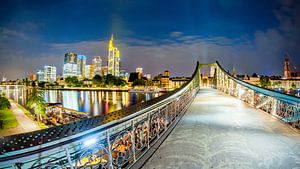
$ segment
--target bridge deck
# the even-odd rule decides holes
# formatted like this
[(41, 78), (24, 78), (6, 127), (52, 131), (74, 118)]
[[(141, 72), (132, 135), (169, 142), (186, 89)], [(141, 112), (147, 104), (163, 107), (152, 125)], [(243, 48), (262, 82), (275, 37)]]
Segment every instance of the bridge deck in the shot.
[(213, 89), (201, 89), (191, 106), (173, 131), (157, 150), (144, 166), (145, 169), (184, 168), (238, 168), (300, 168), (300, 133), (295, 131), (269, 115), (250, 107), (239, 100), (229, 96), (226, 96), (218, 91)]

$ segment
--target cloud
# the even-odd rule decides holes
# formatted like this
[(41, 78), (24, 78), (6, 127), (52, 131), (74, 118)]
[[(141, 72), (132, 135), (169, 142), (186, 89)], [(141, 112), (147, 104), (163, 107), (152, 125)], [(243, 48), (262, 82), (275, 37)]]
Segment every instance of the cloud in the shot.
[(17, 38), (28, 39), (28, 35), (27, 37), (24, 33), (10, 29), (9, 29), (5, 27), (0, 27), (0, 41), (7, 40), (13, 38)]
[(183, 35), (183, 32), (177, 31), (172, 32), (170, 33), (170, 37), (175, 38), (179, 37)]
[[(244, 34), (234, 38), (223, 36), (204, 37), (200, 35), (192, 34), (176, 31), (170, 32), (168, 38), (162, 39), (144, 38), (128, 38), (119, 39), (116, 36), (116, 42), (121, 52), (122, 68), (129, 72), (134, 71), (136, 67), (143, 67), (145, 72), (155, 75), (167, 69), (171, 71), (171, 75), (178, 76), (190, 76), (193, 72), (196, 61), (204, 63), (210, 63), (218, 60), (226, 69), (231, 70), (233, 66), (242, 74), (246, 73), (251, 74), (255, 72), (259, 74), (282, 74), (284, 55), (289, 52), (292, 65), (300, 65), (300, 49), (298, 46), (300, 43), (300, 12), (299, 4), (292, 0), (288, 2), (284, 1), (279, 8), (274, 10), (274, 15), (278, 20), (278, 25), (264, 30), (258, 30), (252, 33)], [(105, 64), (107, 59), (107, 45), (108, 39), (104, 40), (90, 40), (68, 43), (44, 43), (37, 38), (34, 40), (26, 33), (2, 27), (0, 29), (0, 55), (1, 59), (0, 68), (0, 77), (5, 76), (11, 79), (20, 78), (25, 76), (46, 64), (57, 66), (60, 73), (63, 65), (63, 57), (66, 52), (73, 52), (86, 55), (90, 64), (92, 56), (98, 55), (102, 56)], [(26, 45), (21, 45), (16, 42), (17, 38), (26, 39)], [(36, 28), (34, 23), (32, 29)]]

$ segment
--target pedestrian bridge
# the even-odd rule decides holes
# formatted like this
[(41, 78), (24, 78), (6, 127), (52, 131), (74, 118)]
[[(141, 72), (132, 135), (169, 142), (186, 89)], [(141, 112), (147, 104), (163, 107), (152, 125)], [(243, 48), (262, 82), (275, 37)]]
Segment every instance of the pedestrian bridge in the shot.
[[(163, 95), (148, 102), (141, 103), (106, 115), (82, 120), (67, 124), (39, 131), (6, 137), (0, 139), (0, 168), (69, 168), (73, 169), (80, 168), (138, 168), (142, 166), (149, 168), (153, 164), (159, 168), (173, 168), (178, 165), (184, 168), (198, 168), (202, 166), (206, 168), (224, 167), (247, 168), (268, 168), (270, 163), (277, 168), (281, 165), (292, 166), (299, 166), (299, 152), (300, 147), (299, 136), (296, 132), (300, 126), (300, 114), (299, 109), (300, 99), (296, 97), (261, 88), (236, 79), (229, 74), (217, 62), (210, 64), (197, 64), (195, 71), (190, 81), (178, 89)], [(203, 66), (211, 66), (215, 70), (213, 83), (214, 89), (201, 89), (200, 68)], [(180, 120), (179, 124), (171, 134), (171, 132)], [(257, 157), (254, 155), (258, 152), (262, 152)], [(191, 126), (184, 127), (185, 122)], [(167, 151), (169, 147), (173, 151)], [(192, 161), (184, 163), (188, 159)], [(265, 146), (266, 150), (260, 148)], [(180, 121), (181, 116), (185, 117)], [(200, 159), (198, 163), (196, 157)], [(166, 142), (162, 143), (167, 138)]]
[(259, 169), (272, 168), (285, 169), (300, 168), (300, 132), (297, 132), (287, 125), (275, 118), (271, 118), (270, 115), (254, 108), (233, 97), (214, 89), (200, 89), (193, 102), (185, 114), (172, 132), (168, 137), (155, 152), (153, 156), (147, 161), (143, 168), (145, 169), (184, 168), (192, 169), (193, 168), (201, 168), (205, 169), (216, 168), (251, 168)]

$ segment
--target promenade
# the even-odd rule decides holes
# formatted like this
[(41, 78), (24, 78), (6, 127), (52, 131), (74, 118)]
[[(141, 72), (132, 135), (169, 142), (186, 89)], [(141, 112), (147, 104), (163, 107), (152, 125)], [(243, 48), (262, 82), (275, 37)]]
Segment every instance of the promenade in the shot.
[(19, 108), (15, 103), (11, 101), (11, 108), (10, 108), (14, 114), (18, 123), (18, 126), (14, 128), (7, 129), (0, 131), (0, 136), (5, 136), (17, 134), (29, 132), (37, 130), (41, 129), (40, 128), (35, 122), (25, 115), (25, 114), (22, 109)]
[(226, 95), (214, 89), (201, 89), (191, 106), (178, 124), (172, 132), (143, 167), (145, 169), (203, 169), (223, 168), (238, 169), (266, 169), (270, 168), (275, 169), (285, 169), (300, 168), (300, 133), (267, 114), (251, 107), (237, 99)]

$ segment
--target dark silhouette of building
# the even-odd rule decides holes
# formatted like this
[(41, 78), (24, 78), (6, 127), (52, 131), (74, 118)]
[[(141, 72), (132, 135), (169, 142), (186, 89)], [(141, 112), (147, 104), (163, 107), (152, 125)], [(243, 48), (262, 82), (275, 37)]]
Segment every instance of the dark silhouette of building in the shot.
[(285, 56), (284, 69), (284, 78), (286, 79), (290, 79), (291, 77), (290, 65), (288, 57), (288, 55)]

